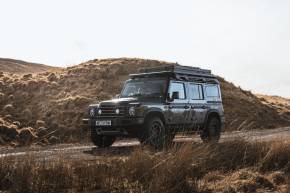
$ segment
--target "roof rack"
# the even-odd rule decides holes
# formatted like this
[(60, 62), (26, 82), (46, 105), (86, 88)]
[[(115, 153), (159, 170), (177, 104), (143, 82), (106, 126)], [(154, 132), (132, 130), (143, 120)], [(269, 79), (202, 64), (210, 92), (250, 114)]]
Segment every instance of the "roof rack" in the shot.
[(170, 64), (172, 65), (160, 66), (159, 67), (143, 68), (139, 69), (139, 74), (132, 74), (131, 77), (149, 76), (152, 75), (156, 76), (161, 75), (166, 75), (170, 74), (171, 75), (175, 75), (175, 77), (185, 77), (183, 78), (194, 77), (212, 78), (216, 78), (215, 77), (211, 72), (210, 70), (202, 69), (197, 67), (183, 66), (182, 66), (178, 64)]

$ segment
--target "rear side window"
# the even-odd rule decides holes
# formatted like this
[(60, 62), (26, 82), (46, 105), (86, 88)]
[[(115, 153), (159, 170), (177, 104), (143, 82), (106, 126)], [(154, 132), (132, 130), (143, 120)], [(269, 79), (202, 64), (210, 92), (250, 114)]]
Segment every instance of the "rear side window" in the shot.
[(191, 84), (193, 83), (189, 84), (190, 99), (193, 100), (202, 100), (204, 99), (202, 85), (200, 84)]
[(170, 97), (172, 96), (173, 92), (179, 92), (179, 99), (184, 99), (186, 98), (185, 94), (185, 90), (184, 85), (183, 83), (173, 82), (172, 82), (170, 86), (170, 90), (169, 94), (170, 92)]
[(218, 85), (207, 85), (206, 88), (206, 95), (208, 99), (209, 100), (216, 101), (220, 100), (220, 94)]

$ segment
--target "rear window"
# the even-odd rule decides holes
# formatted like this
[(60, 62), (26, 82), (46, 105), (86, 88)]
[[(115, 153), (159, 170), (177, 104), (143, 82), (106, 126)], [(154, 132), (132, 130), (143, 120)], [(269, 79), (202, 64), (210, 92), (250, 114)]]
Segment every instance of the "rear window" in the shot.
[(206, 88), (206, 95), (208, 100), (210, 100), (215, 101), (220, 100), (220, 94), (218, 85), (207, 85)]

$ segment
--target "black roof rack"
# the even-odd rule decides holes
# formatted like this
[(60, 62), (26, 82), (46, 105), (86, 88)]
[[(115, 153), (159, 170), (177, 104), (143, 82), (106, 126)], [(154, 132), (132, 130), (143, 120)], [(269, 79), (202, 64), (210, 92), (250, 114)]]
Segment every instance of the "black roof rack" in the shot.
[(199, 77), (200, 78), (216, 78), (211, 72), (210, 70), (202, 69), (197, 67), (183, 66), (182, 66), (178, 64), (173, 64), (171, 65), (162, 66), (147, 68), (143, 68), (139, 69), (139, 73), (137, 74), (131, 74), (130, 76), (134, 78), (135, 77), (140, 77), (159, 76), (167, 76), (169, 75), (178, 78), (190, 79)]

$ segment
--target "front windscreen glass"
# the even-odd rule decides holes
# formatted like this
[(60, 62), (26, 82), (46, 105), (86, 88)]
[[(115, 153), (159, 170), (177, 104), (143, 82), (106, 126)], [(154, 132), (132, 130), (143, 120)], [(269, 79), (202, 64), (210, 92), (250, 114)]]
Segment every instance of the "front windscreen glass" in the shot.
[(166, 80), (162, 80), (158, 79), (160, 80), (131, 80), (126, 83), (120, 96), (121, 98), (134, 97), (146, 97), (163, 98), (166, 91), (166, 84), (167, 86)]

